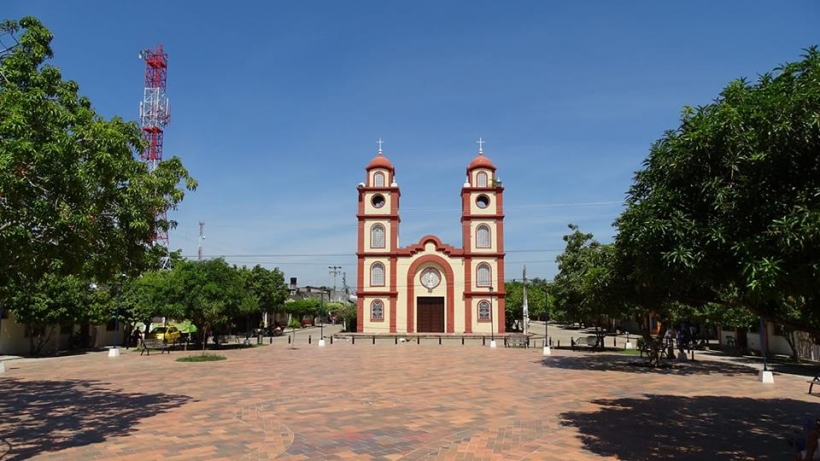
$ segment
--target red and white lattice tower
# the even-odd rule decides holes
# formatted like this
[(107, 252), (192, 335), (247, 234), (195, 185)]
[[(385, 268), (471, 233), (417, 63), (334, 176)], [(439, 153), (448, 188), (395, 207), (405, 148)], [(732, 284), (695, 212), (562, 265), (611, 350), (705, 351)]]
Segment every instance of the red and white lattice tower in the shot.
[[(144, 96), (140, 106), (140, 124), (143, 136), (147, 143), (146, 149), (140, 153), (140, 159), (148, 165), (149, 170), (153, 171), (162, 160), (164, 128), (170, 122), (170, 108), (169, 101), (166, 95), (168, 56), (163, 50), (162, 45), (158, 45), (155, 49), (142, 50), (139, 54), (140, 58), (146, 60)], [(154, 244), (163, 246), (165, 256), (162, 262), (164, 268), (168, 261), (169, 239), (168, 232), (158, 227), (155, 231)], [(157, 220), (168, 220), (164, 211), (157, 216)]]

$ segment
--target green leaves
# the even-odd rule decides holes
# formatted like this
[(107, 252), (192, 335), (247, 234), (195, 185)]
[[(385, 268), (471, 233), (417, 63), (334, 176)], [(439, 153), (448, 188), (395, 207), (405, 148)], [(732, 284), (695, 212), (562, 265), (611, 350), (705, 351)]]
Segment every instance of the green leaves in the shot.
[(284, 274), (277, 268), (268, 270), (258, 264), (256, 266), (246, 272), (246, 283), (249, 289), (258, 301), (258, 308), (264, 312), (273, 312), (281, 308), (288, 296), (288, 287), (284, 280)]
[(64, 81), (58, 69), (44, 62), (53, 55), (50, 45), (53, 36), (37, 19), (29, 17), (16, 22), (5, 22), (0, 25), (4, 30), (21, 31), (18, 47), (3, 61), (0, 70), (5, 78), (0, 80), (0, 250), (0, 298), (10, 296), (10, 286), (34, 286), (46, 274), (74, 276), (103, 283), (120, 273), (137, 274), (151, 267), (155, 260), (151, 245), (156, 227), (168, 230), (176, 223), (157, 221), (159, 212), (175, 208), (184, 197), (184, 190), (195, 190), (196, 181), (190, 177), (178, 158), (170, 158), (152, 172), (134, 156), (144, 148), (140, 130), (135, 122), (126, 122), (117, 116), (107, 121), (95, 113), (88, 98), (78, 95), (79, 85), (72, 81)]
[(563, 237), (567, 244), (563, 253), (557, 257), (559, 272), (555, 278), (553, 285), (557, 310), (564, 319), (570, 321), (596, 321), (607, 316), (616, 317), (625, 315), (631, 307), (627, 302), (623, 289), (629, 283), (617, 265), (615, 247), (611, 244), (603, 245), (594, 240), (592, 234), (583, 234), (575, 224), (569, 224), (571, 233)]
[[(553, 307), (553, 300), (550, 294), (551, 285), (544, 280), (536, 279), (528, 280), (527, 287), (528, 308), (530, 317), (535, 318), (543, 315), (546, 313), (552, 313)], [(506, 319), (508, 326), (512, 326), (512, 322), (523, 319), (523, 283), (520, 281), (511, 281), (505, 283), (505, 288), (506, 294), (505, 299)]]
[(318, 297), (310, 297), (305, 299), (295, 300), (285, 303), (284, 311), (299, 319), (315, 315), (319, 312), (321, 302)]
[(168, 302), (173, 305), (180, 317), (191, 320), (198, 328), (202, 326), (212, 327), (222, 325), (234, 317), (248, 315), (258, 311), (259, 302), (255, 295), (247, 288), (246, 279), (240, 271), (228, 265), (222, 258), (198, 262), (182, 261), (176, 263), (170, 273), (169, 283)]
[[(808, 305), (817, 305), (819, 277), (815, 263), (820, 260), (820, 111), (820, 53), (816, 47), (808, 49), (802, 60), (762, 75), (756, 82), (741, 80), (729, 83), (715, 102), (701, 107), (684, 109), (681, 124), (653, 144), (627, 195), (628, 208), (615, 223), (619, 231), (615, 243), (623, 267), (628, 269), (637, 287), (654, 293), (655, 304), (666, 302), (702, 303), (705, 298), (729, 304), (738, 303), (761, 313), (780, 315), (782, 302), (787, 296), (800, 297)], [(820, 328), (818, 319), (810, 322)]]

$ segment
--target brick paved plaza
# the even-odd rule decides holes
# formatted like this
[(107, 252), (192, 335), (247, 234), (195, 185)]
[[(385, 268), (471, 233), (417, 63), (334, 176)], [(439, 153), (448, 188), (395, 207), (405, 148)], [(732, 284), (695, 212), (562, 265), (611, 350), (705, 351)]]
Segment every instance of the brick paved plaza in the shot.
[(789, 448), (783, 440), (805, 413), (820, 414), (819, 400), (806, 394), (805, 378), (777, 375), (774, 387), (757, 383), (754, 369), (702, 359), (676, 370), (652, 371), (629, 365), (636, 358), (617, 355), (556, 351), (552, 357), (542, 358), (540, 350), (406, 344), (339, 343), (321, 349), (303, 344), (292, 350), (281, 339), (277, 345), (222, 352), (229, 360), (207, 363), (179, 363), (174, 360), (190, 351), (146, 357), (130, 351), (115, 359), (99, 353), (56, 359), (7, 361), (7, 372), (0, 376), (0, 459), (78, 459), (159, 460), (274, 459), (297, 460), (376, 459), (518, 460), (643, 459), (788, 459)]

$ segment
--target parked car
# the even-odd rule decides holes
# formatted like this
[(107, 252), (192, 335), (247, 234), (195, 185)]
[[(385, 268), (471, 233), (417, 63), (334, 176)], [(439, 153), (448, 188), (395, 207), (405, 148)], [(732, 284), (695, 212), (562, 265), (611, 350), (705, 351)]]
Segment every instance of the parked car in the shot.
[(178, 328), (174, 326), (169, 326), (165, 327), (161, 326), (153, 329), (149, 336), (155, 338), (159, 340), (164, 340), (169, 343), (178, 342), (180, 339), (182, 334)]

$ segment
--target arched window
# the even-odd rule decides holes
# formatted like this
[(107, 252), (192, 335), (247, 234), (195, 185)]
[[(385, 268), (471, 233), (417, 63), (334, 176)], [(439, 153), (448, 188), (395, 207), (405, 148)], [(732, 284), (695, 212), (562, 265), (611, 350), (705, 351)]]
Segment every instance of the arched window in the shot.
[(370, 286), (385, 286), (385, 270), (383, 264), (378, 262), (371, 265), (371, 269)]
[(488, 183), (488, 176), (486, 172), (479, 172), (476, 177), (477, 179), (477, 187), (487, 187)]
[(385, 229), (383, 225), (379, 224), (374, 224), (371, 228), (371, 235), (370, 244), (371, 248), (385, 248)]
[(377, 187), (384, 187), (385, 185), (385, 178), (384, 173), (380, 172), (376, 172), (374, 175), (374, 186)]
[(483, 300), (478, 303), (478, 321), (486, 321), (490, 320), (490, 313), (491, 309), (489, 301)]
[(374, 300), (371, 304), (371, 320), (384, 320), (384, 303), (380, 300)]
[(491, 270), (489, 264), (483, 263), (478, 265), (477, 270), (477, 276), (476, 278), (477, 282), (477, 286), (486, 287), (491, 286)]
[(476, 246), (479, 248), (491, 248), (490, 229), (488, 225), (482, 224), (477, 227), (476, 236)]

